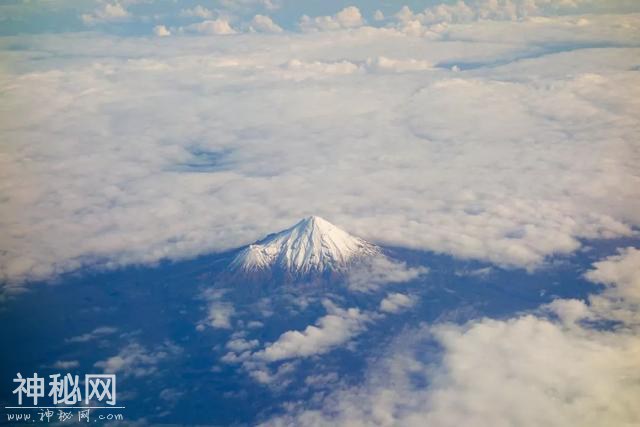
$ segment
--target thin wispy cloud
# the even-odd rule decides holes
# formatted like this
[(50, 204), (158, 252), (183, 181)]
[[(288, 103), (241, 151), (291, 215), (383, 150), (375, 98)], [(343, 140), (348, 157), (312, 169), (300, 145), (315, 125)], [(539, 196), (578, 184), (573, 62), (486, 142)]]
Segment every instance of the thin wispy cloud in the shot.
[(158, 370), (160, 364), (178, 355), (182, 352), (182, 348), (169, 341), (150, 349), (134, 341), (121, 348), (117, 354), (102, 360), (96, 362), (94, 366), (101, 369), (106, 373), (113, 373), (140, 378), (149, 376), (155, 374)]
[(68, 338), (66, 341), (72, 343), (83, 343), (93, 341), (114, 334), (119, 330), (117, 328), (109, 326), (102, 326), (96, 328), (90, 332)]

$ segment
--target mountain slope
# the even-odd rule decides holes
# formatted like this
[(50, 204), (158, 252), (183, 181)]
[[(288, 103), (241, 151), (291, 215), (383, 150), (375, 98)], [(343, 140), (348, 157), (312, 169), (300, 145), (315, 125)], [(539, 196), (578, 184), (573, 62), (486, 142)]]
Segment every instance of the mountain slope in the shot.
[(251, 245), (240, 251), (231, 264), (231, 269), (252, 273), (271, 270), (277, 270), (296, 275), (303, 275), (311, 273), (320, 273), (328, 271), (343, 271), (354, 261), (379, 253), (379, 249), (374, 245), (351, 235), (318, 216), (311, 216), (302, 220), (292, 227), (275, 234), (268, 236), (263, 240)]

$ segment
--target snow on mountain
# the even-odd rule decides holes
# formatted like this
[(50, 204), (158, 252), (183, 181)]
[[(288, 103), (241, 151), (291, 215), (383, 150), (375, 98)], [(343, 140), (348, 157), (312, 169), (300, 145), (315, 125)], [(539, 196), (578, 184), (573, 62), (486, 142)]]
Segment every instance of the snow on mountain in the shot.
[(264, 239), (243, 249), (232, 262), (231, 268), (249, 273), (255, 273), (275, 268), (296, 275), (329, 271), (342, 271), (354, 261), (379, 253), (378, 247), (361, 239), (351, 235), (318, 216), (311, 216), (302, 220), (292, 227), (275, 234), (269, 235)]

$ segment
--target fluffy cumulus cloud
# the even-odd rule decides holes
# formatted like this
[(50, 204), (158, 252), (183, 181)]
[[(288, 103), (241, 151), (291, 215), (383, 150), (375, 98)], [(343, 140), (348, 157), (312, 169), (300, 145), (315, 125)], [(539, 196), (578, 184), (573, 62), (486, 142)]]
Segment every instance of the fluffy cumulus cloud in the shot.
[(574, 300), (557, 300), (548, 305), (548, 309), (556, 314), (567, 326), (584, 321), (613, 321), (631, 330), (637, 330), (640, 326), (640, 250), (633, 247), (620, 249), (618, 254), (594, 264), (594, 268), (588, 271), (585, 275), (586, 279), (595, 283), (603, 284), (605, 288), (601, 293), (589, 296), (588, 301)]
[[(640, 346), (637, 296), (640, 289), (640, 266), (637, 249), (630, 248), (595, 265), (586, 278), (606, 284), (607, 288), (587, 301), (558, 300), (537, 314), (528, 314), (505, 320), (484, 319), (464, 326), (437, 325), (410, 332), (399, 338), (390, 355), (371, 367), (366, 385), (338, 389), (326, 398), (318, 409), (298, 409), (292, 404), (290, 414), (268, 421), (265, 425), (366, 426), (422, 426), (426, 425), (447, 426), (467, 425), (483, 427), (507, 425), (530, 426), (570, 426), (635, 425), (640, 422), (640, 409), (636, 403), (640, 397)], [(426, 362), (420, 356), (421, 343), (436, 338), (444, 353), (439, 363)], [(587, 317), (618, 321), (613, 327), (599, 328), (592, 323), (576, 322)], [(544, 312), (560, 314), (558, 320), (551, 320)], [(620, 318), (621, 305), (628, 315)]]
[(220, 5), (230, 10), (237, 11), (252, 11), (257, 8), (261, 8), (267, 10), (275, 10), (279, 9), (282, 5), (282, 0), (220, 0)]
[(313, 61), (307, 62), (296, 59), (293, 59), (282, 65), (281, 76), (286, 79), (296, 80), (317, 79), (326, 79), (338, 75), (346, 75), (358, 72), (360, 69), (358, 65), (348, 61), (339, 61), (331, 62)]
[(374, 71), (390, 71), (394, 72), (415, 71), (419, 71), (428, 70), (433, 68), (433, 64), (424, 60), (418, 60), (413, 58), (405, 59), (399, 59), (389, 58), (382, 56), (372, 58), (367, 58), (366, 63), (366, 67)]
[(517, 20), (533, 16), (543, 15), (562, 11), (566, 12), (575, 10), (580, 4), (590, 3), (590, 0), (465, 0), (459, 0), (451, 3), (442, 3), (427, 8), (420, 12), (416, 13), (407, 6), (403, 6), (395, 16), (397, 20), (405, 24), (417, 21), (422, 24), (457, 23), (462, 23), (480, 20)]
[(274, 341), (261, 344), (259, 340), (246, 338), (247, 331), (239, 330), (232, 334), (225, 346), (227, 352), (221, 357), (220, 361), (227, 364), (236, 364), (254, 380), (262, 384), (268, 385), (277, 389), (281, 388), (290, 382), (292, 375), (296, 370), (301, 359), (322, 355), (340, 348), (351, 348), (356, 337), (365, 331), (372, 322), (381, 317), (379, 313), (363, 311), (355, 307), (349, 308), (341, 308), (328, 299), (321, 301), (327, 314), (319, 318), (312, 324), (301, 330), (290, 330), (283, 333)]
[(312, 18), (306, 15), (305, 15), (300, 19), (299, 26), (302, 31), (327, 31), (343, 29), (356, 28), (364, 25), (364, 20), (360, 11), (356, 6), (348, 6), (332, 16), (320, 16)]
[(634, 328), (640, 327), (640, 249), (629, 247), (620, 250), (618, 255), (613, 256), (594, 264), (595, 268), (586, 273), (585, 277), (591, 281), (604, 284), (606, 287), (602, 294), (591, 296), (589, 300), (590, 309), (582, 315), (586, 318), (595, 318), (612, 319)]
[(255, 347), (259, 344), (258, 340), (246, 340), (242, 338), (236, 338), (226, 343), (226, 348), (232, 351), (237, 352), (242, 352), (251, 349)]
[(299, 357), (306, 357), (327, 352), (340, 345), (345, 343), (365, 329), (367, 324), (371, 319), (369, 315), (355, 308), (342, 309), (326, 302), (325, 306), (329, 313), (318, 319), (316, 325), (310, 325), (302, 331), (288, 331), (284, 333), (274, 342), (268, 345), (264, 349), (252, 354), (255, 359), (272, 362)]
[[(360, 15), (350, 8), (330, 18), (350, 30), (270, 34), (250, 33), (227, 37), (122, 38), (96, 34), (30, 36), (0, 40), (0, 48), (12, 64), (2, 71), (0, 85), (3, 92), (0, 169), (0, 277), (7, 295), (20, 291), (15, 285), (28, 280), (47, 279), (88, 266), (104, 268), (182, 258), (236, 247), (288, 226), (308, 214), (318, 214), (354, 234), (379, 243), (437, 251), (512, 267), (536, 268), (550, 255), (578, 250), (581, 239), (630, 235), (640, 222), (637, 134), (640, 88), (634, 43), (640, 22), (637, 15), (571, 15), (532, 20), (481, 21), (473, 25), (448, 24), (437, 39), (392, 28), (360, 27)], [(196, 23), (193, 32), (233, 33), (228, 21)]]
[(400, 293), (391, 293), (386, 296), (380, 303), (380, 307), (379, 307), (382, 312), (393, 313), (397, 313), (401, 311), (405, 310), (413, 306), (415, 302), (410, 296)]
[(250, 24), (250, 31), (269, 33), (280, 33), (284, 30), (269, 17), (264, 15), (258, 15), (254, 16)]
[(211, 20), (207, 20), (189, 25), (184, 27), (184, 31), (188, 32), (197, 33), (205, 35), (227, 35), (237, 33), (231, 26), (228, 20), (223, 18), (218, 18)]
[(311, 61), (307, 61), (300, 59), (292, 59), (281, 65), (281, 70), (278, 70), (278, 76), (284, 79), (298, 80), (315, 79), (325, 79), (341, 75), (372, 73), (405, 73), (416, 72), (434, 69), (433, 64), (427, 61), (410, 58), (408, 59), (390, 58), (383, 56), (369, 57), (363, 60)]
[(171, 36), (171, 31), (164, 25), (157, 25), (153, 28), (153, 32), (156, 36), (161, 37)]
[(640, 274), (637, 273), (640, 268), (640, 250), (634, 247), (630, 247), (619, 250), (619, 255), (610, 257), (594, 264), (595, 268), (586, 273), (586, 278), (591, 281), (604, 284), (608, 287), (605, 295), (612, 293), (616, 294), (625, 301), (640, 304)]
[(184, 17), (195, 18), (209, 19), (213, 16), (213, 12), (205, 7), (197, 5), (192, 8), (182, 9), (180, 15)]
[(93, 13), (83, 14), (82, 13), (81, 18), (84, 23), (88, 25), (94, 25), (107, 22), (116, 22), (128, 19), (132, 16), (121, 3), (116, 2), (114, 3), (106, 3), (97, 9)]
[(201, 331), (205, 329), (207, 326), (218, 329), (232, 329), (232, 320), (236, 313), (234, 305), (223, 300), (226, 292), (227, 291), (214, 288), (207, 288), (201, 295), (201, 299), (206, 302), (206, 316), (197, 326), (197, 330)]
[[(395, 22), (391, 25), (408, 34), (437, 37), (448, 28), (449, 24), (460, 24), (496, 21), (520, 21), (545, 22), (546, 18), (558, 14), (567, 14), (582, 9), (589, 11), (598, 11), (600, 2), (592, 0), (461, 0), (451, 3), (442, 3), (428, 7), (421, 11), (415, 11), (405, 5), (393, 16)], [(588, 19), (581, 18), (581, 23), (588, 24)]]
[(209, 315), (208, 317), (209, 323), (212, 327), (217, 328), (227, 329), (231, 328), (231, 319), (235, 312), (234, 306), (228, 303), (218, 302), (214, 302), (209, 305)]

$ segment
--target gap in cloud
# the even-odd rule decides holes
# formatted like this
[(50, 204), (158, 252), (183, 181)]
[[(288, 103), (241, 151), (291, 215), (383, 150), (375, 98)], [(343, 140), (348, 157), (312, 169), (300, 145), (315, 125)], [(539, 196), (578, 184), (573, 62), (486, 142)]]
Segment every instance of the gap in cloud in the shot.
[(474, 61), (468, 62), (463, 58), (444, 61), (434, 65), (434, 67), (450, 70), (454, 68), (461, 71), (465, 71), (486, 68), (496, 68), (520, 61), (524, 60), (540, 58), (549, 55), (568, 53), (584, 50), (592, 49), (621, 48), (630, 46), (626, 43), (593, 42), (581, 43), (568, 43), (543, 43), (537, 46), (531, 46), (530, 50), (516, 54), (512, 57), (505, 59), (493, 59), (486, 61)]
[(196, 147), (186, 149), (192, 157), (184, 162), (175, 165), (168, 168), (170, 170), (179, 172), (200, 173), (218, 172), (231, 169), (233, 166), (230, 160), (230, 158), (232, 151), (228, 149), (218, 150), (214, 150), (214, 151)]

